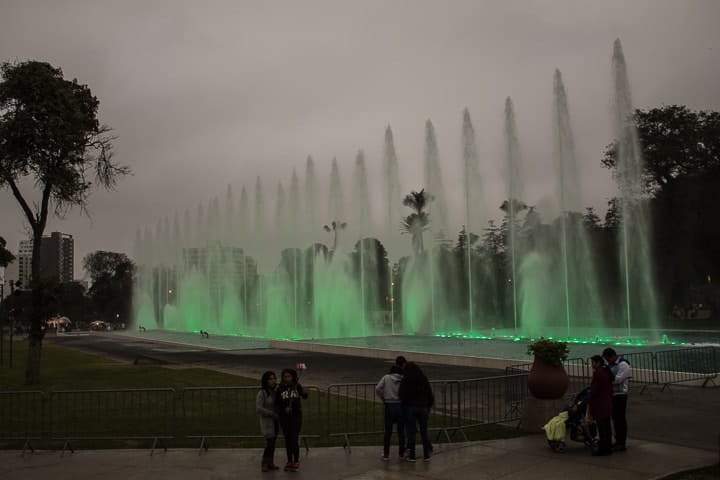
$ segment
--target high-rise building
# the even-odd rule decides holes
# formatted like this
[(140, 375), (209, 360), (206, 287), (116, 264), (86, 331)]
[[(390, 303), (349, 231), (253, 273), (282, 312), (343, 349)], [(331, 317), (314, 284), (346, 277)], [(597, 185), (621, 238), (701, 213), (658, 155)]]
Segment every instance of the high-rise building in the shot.
[(18, 273), (17, 280), (23, 289), (29, 286), (31, 275), (32, 253), (32, 240), (21, 240), (19, 244), (19, 249), (16, 261), (18, 266)]
[[(53, 232), (48, 236), (42, 237), (40, 248), (40, 270), (42, 279), (52, 279), (62, 282), (72, 282), (74, 277), (74, 241), (72, 236), (59, 232)], [(28, 287), (31, 279), (32, 249), (32, 240), (22, 240), (20, 244), (18, 258), (18, 279), (24, 288)]]

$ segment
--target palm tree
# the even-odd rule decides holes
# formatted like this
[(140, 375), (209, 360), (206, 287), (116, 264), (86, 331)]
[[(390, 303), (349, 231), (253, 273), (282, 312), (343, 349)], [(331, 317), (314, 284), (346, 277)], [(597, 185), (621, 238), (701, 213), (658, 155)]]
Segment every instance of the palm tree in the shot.
[(419, 191), (411, 191), (403, 200), (403, 205), (412, 209), (413, 213), (404, 218), (401, 223), (403, 232), (411, 235), (411, 240), (414, 254), (418, 255), (422, 254), (424, 250), (423, 239), (423, 233), (427, 230), (430, 223), (429, 214), (424, 211), (427, 206), (434, 198), (423, 189)]
[(347, 226), (347, 222), (340, 222), (334, 220), (328, 225), (324, 225), (323, 228), (326, 232), (333, 232), (333, 244), (332, 249), (328, 255), (331, 261), (337, 247), (339, 231), (344, 230)]

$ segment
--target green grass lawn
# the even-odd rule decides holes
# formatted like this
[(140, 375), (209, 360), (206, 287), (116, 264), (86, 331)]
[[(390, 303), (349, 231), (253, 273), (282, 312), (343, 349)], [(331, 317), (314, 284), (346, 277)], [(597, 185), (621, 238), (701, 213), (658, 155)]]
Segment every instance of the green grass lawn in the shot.
[(663, 478), (662, 480), (717, 480), (720, 476), (720, 463), (712, 466), (680, 472)]
[[(7, 342), (4, 351), (4, 364), (0, 371), (0, 448), (16, 448), (22, 446), (23, 440), (7, 438), (42, 435), (43, 439), (32, 442), (34, 446), (50, 448), (61, 446), (65, 438), (80, 437), (84, 439), (71, 441), (74, 448), (102, 448), (147, 446), (153, 442), (145, 438), (112, 440), (101, 437), (138, 437), (173, 436), (168, 445), (179, 447), (199, 446), (201, 437), (208, 435), (256, 437), (260, 433), (254, 406), (258, 380), (197, 368), (171, 368), (154, 365), (134, 365), (48, 343), (43, 344), (41, 384), (30, 388), (24, 385), (26, 345), (22, 340), (14, 344), (14, 367), (9, 370)], [(341, 436), (327, 434), (349, 431), (379, 432), (383, 429), (383, 405), (377, 402), (328, 394), (322, 391), (310, 390), (310, 398), (303, 403), (303, 434), (308, 436), (308, 444), (319, 446), (342, 445), (345, 439)], [(515, 429), (498, 425), (484, 425), (466, 430), (469, 440), (504, 438), (520, 435)], [(264, 442), (258, 438), (209, 438), (208, 445), (216, 447), (260, 446)], [(382, 441), (382, 435), (376, 434), (351, 436), (352, 445), (376, 445)], [(435, 413), (431, 417), (431, 427), (458, 426), (461, 421)], [(45, 393), (7, 394), (11, 391), (32, 390)], [(87, 390), (83, 393), (62, 392), (68, 391)], [(53, 440), (46, 440), (50, 432)]]

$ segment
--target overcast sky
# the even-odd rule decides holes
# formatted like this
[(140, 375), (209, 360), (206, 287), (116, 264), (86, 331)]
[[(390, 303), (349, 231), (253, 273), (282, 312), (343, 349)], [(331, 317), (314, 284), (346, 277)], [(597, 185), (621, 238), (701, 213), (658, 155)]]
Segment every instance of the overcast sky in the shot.
[[(584, 203), (603, 209), (615, 190), (609, 172), (599, 167), (603, 149), (612, 139), (609, 113), (612, 43), (618, 36), (623, 43), (636, 107), (642, 108), (677, 103), (700, 109), (720, 109), (720, 0), (522, 1), (390, 1), (112, 1), (0, 0), (0, 61), (39, 59), (62, 68), (66, 76), (88, 84), (101, 103), (100, 119), (115, 129), (117, 160), (132, 167), (134, 175), (122, 181), (115, 192), (93, 194), (89, 218), (72, 211), (63, 222), (53, 220), (47, 228), (72, 234), (76, 241), (76, 278), (81, 256), (98, 249), (131, 252), (137, 226), (154, 226), (158, 219), (198, 208), (197, 204), (224, 193), (230, 182), (238, 193), (243, 183), (252, 191), (256, 175), (262, 175), (267, 192), (273, 192), (278, 181), (288, 182), (294, 166), (302, 173), (307, 154), (313, 155), (320, 180), (326, 184), (332, 157), (337, 156), (348, 193), (355, 152), (365, 149), (371, 183), (380, 183), (383, 131), (387, 123), (393, 127), (404, 190), (422, 187), (423, 124), (428, 117), (435, 123), (447, 189), (455, 192), (460, 181), (462, 108), (468, 107), (475, 123), (488, 202), (494, 212), (501, 201), (502, 117), (505, 96), (514, 98), (526, 176), (527, 202), (542, 204), (553, 191), (551, 125), (552, 73), (559, 67), (567, 87), (579, 159)], [(14, 251), (26, 232), (17, 205), (9, 192), (0, 191), (0, 231)]]

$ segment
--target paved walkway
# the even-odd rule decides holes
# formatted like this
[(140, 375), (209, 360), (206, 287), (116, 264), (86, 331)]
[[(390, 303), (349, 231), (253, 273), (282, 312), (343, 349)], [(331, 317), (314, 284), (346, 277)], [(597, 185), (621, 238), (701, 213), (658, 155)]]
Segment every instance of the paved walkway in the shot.
[[(483, 480), (500, 478), (507, 480), (562, 478), (589, 480), (629, 480), (652, 479), (672, 472), (711, 464), (718, 461), (717, 452), (637, 440), (630, 442), (628, 451), (608, 457), (593, 457), (579, 444), (571, 444), (565, 454), (552, 454), (541, 435), (520, 438), (463, 444), (436, 445), (437, 452), (430, 462), (407, 463), (394, 459), (388, 462), (381, 461), (378, 447), (354, 447), (349, 455), (340, 447), (311, 449), (308, 456), (301, 459), (301, 471), (297, 473), (276, 472), (262, 474), (259, 469), (261, 451), (257, 449), (215, 449), (199, 457), (196, 450), (171, 450), (166, 454), (157, 452), (152, 458), (147, 450), (108, 450), (82, 451), (62, 457), (56, 452), (42, 452), (21, 457), (17, 451), (0, 451), (0, 476), (3, 480), (64, 479), (101, 479), (105, 480), (164, 479), (181, 480), (186, 479), (269, 478), (382, 480), (409, 479)], [(276, 458), (281, 460), (283, 451), (279, 451)]]

